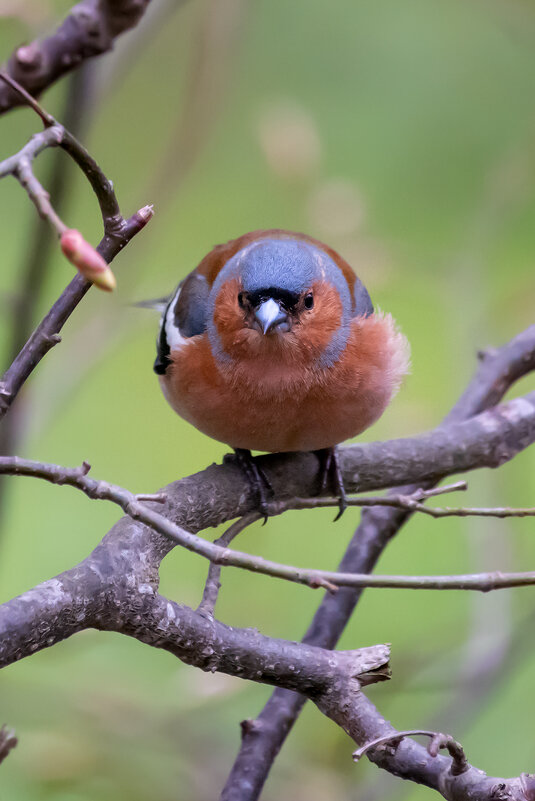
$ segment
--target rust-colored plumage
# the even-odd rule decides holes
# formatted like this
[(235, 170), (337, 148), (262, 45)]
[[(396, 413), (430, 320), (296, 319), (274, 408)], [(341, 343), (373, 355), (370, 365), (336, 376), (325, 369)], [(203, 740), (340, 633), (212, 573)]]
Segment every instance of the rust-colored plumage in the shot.
[(367, 292), (350, 267), (334, 250), (306, 235), (279, 230), (256, 231), (214, 248), (183, 284), (188, 308), (176, 294), (171, 300), (163, 318), (158, 365), (163, 392), (176, 412), (206, 434), (237, 449), (277, 452), (331, 448), (364, 430), (378, 419), (397, 390), (408, 367), (408, 344), (389, 315), (374, 312)]

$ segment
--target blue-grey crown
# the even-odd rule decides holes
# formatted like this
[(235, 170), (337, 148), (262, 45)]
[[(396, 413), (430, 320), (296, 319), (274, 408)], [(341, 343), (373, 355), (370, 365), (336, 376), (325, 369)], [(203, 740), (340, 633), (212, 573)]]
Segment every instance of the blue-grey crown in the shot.
[(232, 278), (240, 278), (245, 292), (253, 292), (257, 290), (271, 287), (299, 294), (310, 288), (314, 282), (323, 278), (335, 287), (340, 297), (343, 311), (340, 329), (333, 336), (318, 365), (327, 367), (338, 359), (346, 345), (352, 313), (352, 302), (349, 288), (343, 273), (333, 260), (322, 250), (311, 243), (300, 240), (267, 238), (256, 241), (239, 251), (224, 265), (216, 279), (210, 292), (208, 332), (213, 346), (223, 357), (221, 346), (213, 321), (215, 301), (222, 285)]
[(264, 287), (275, 287), (288, 291), (300, 293), (310, 287), (312, 283), (320, 277), (320, 269), (317, 249), (312, 249), (307, 243), (289, 240), (264, 240), (254, 244), (250, 249), (244, 249), (238, 256), (237, 262), (245, 291), (253, 292)]
[(274, 287), (292, 292), (301, 293), (310, 288), (315, 281), (324, 277), (335, 286), (340, 296), (344, 310), (349, 316), (351, 312), (351, 298), (346, 279), (338, 266), (323, 250), (308, 242), (288, 239), (268, 239), (254, 242), (236, 253), (225, 265), (218, 276), (211, 292), (217, 297), (220, 286), (232, 277), (240, 277), (245, 291), (251, 292), (268, 287)]

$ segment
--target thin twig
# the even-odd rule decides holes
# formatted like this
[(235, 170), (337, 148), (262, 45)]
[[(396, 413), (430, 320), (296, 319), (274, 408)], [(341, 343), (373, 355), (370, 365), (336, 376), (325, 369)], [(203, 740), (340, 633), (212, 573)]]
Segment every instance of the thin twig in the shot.
[[(49, 225), (36, 215), (28, 239), (28, 246), (18, 278), (19, 284), (10, 310), (12, 314), (9, 326), (9, 343), (7, 349), (7, 365), (15, 359), (31, 332), (37, 308), (42, 301), (42, 296), (52, 264), (51, 253), (56, 244), (56, 239)], [(76, 137), (81, 138), (87, 126), (88, 113), (92, 100), (92, 89), (94, 73), (91, 62), (78, 69), (69, 80), (62, 117), (68, 130), (72, 130)], [(0, 454), (11, 455), (17, 452), (20, 439), (27, 434), (27, 417), (30, 412), (31, 401), (26, 398), (24, 403), (16, 405), (0, 428)], [(59, 149), (55, 149), (53, 163), (46, 183), (50, 186), (50, 193), (60, 217), (71, 183), (70, 162)], [(5, 508), (4, 499), (5, 477), (0, 483), (0, 530), (2, 526), (2, 512)]]
[[(197, 610), (213, 618), (213, 616), (221, 584), (220, 581), (221, 565), (211, 562), (209, 567), (202, 598)], [(227, 528), (221, 536), (214, 541), (215, 545), (227, 547), (242, 531), (254, 522), (260, 519), (261, 515), (257, 513), (251, 513), (235, 521), (232, 525)]]
[[(411, 495), (398, 495), (355, 497), (347, 497), (347, 505), (355, 507), (386, 507), (417, 512), (434, 518), (457, 517), (466, 517), (519, 518), (535, 516), (535, 507), (428, 507), (423, 505), (423, 500), (450, 492), (467, 489), (466, 481), (430, 490), (418, 489)], [(338, 503), (336, 499), (328, 498), (296, 498), (291, 500), (291, 509), (310, 509), (335, 507)], [(281, 513), (288, 510), (288, 501), (279, 503), (275, 502), (270, 505), (269, 510), (272, 515)]]
[[(347, 507), (388, 507), (417, 512), (434, 518), (461, 517), (521, 518), (535, 516), (535, 507), (520, 508), (506, 507), (425, 507), (418, 498), (432, 497), (438, 493), (434, 492), (428, 495), (426, 490), (419, 490), (414, 495), (370, 496), (363, 498), (353, 497), (347, 499)], [(336, 499), (328, 498), (297, 498), (292, 501), (292, 508), (302, 510), (306, 509), (329, 508), (338, 505)], [(277, 507), (276, 503), (268, 507), (272, 515)], [(283, 512), (288, 508), (285, 502)]]
[(10, 175), (14, 176), (25, 190), (38, 211), (40, 217), (49, 220), (59, 236), (67, 227), (55, 212), (50, 202), (49, 195), (33, 173), (31, 165), (35, 157), (44, 150), (50, 147), (60, 146), (63, 138), (64, 131), (62, 125), (56, 124), (39, 133), (34, 135), (30, 141), (16, 154), (6, 159), (0, 163), (0, 178)]
[[(79, 468), (66, 468), (59, 465), (41, 463), (16, 457), (0, 457), (0, 473), (37, 477), (55, 484), (75, 487), (92, 499), (106, 500), (118, 505), (133, 519), (141, 522), (183, 547), (218, 565), (232, 566), (306, 585), (313, 588), (323, 587), (332, 590), (339, 587), (368, 587), (445, 590), (471, 590), (488, 591), (512, 587), (531, 586), (535, 584), (535, 572), (502, 573), (492, 572), (477, 574), (426, 576), (376, 575), (344, 573), (303, 568), (271, 561), (210, 542), (187, 531), (139, 501), (135, 495), (123, 488), (104, 481), (96, 480), (88, 476), (89, 466), (86, 462)], [(255, 518), (254, 514), (243, 524), (237, 526), (238, 533)], [(362, 499), (367, 507), (373, 504), (373, 498)], [(284, 509), (294, 508), (290, 499)]]
[[(90, 288), (92, 284), (80, 275), (76, 275), (71, 281), (31, 335), (13, 362), (0, 379), (0, 421), (10, 407), (28, 377), (50, 349), (61, 340), (59, 333), (68, 319)], [(96, 249), (109, 265), (114, 258), (147, 223), (152, 217), (152, 206), (145, 206), (121, 224), (120, 229), (114, 236), (105, 235)]]
[(14, 175), (24, 187), (37, 208), (41, 217), (49, 219), (59, 235), (68, 227), (57, 217), (50, 203), (48, 194), (34, 176), (31, 165), (35, 157), (46, 148), (58, 146), (67, 152), (86, 176), (99, 202), (105, 233), (111, 236), (116, 235), (124, 222), (112, 184), (107, 178), (97, 163), (79, 141), (44, 109), (15, 81), (0, 71), (0, 78), (11, 85), (39, 115), (46, 125), (45, 131), (35, 135), (29, 143), (16, 154), (0, 163), (0, 177), (10, 174)]
[(22, 103), (27, 105), (33, 109), (41, 119), (45, 128), (55, 124), (54, 118), (28, 93), (25, 88), (5, 72), (0, 71), (0, 79), (14, 90), (19, 96)]
[[(17, 178), (28, 194), (41, 216), (49, 221), (60, 236), (67, 228), (52, 206), (48, 194), (33, 173), (31, 165), (36, 156), (48, 147), (60, 147), (67, 152), (86, 176), (98, 200), (105, 234), (97, 249), (108, 264), (147, 223), (151, 219), (153, 212), (152, 206), (146, 205), (127, 220), (122, 217), (113, 186), (92, 157), (76, 138), (32, 100), (32, 108), (37, 107), (49, 122), (49, 127), (34, 136), (19, 152), (0, 163), (0, 178), (10, 174)], [(91, 286), (90, 282), (80, 276), (76, 276), (63, 293), (29, 339), (0, 380), (0, 419), (11, 405), (21, 387), (34, 368), (53, 345), (59, 341), (58, 334), (67, 319)], [(10, 86), (17, 85), (12, 79), (7, 79)], [(23, 97), (27, 94), (20, 87)]]
[(441, 749), (446, 749), (452, 758), (451, 773), (457, 776), (467, 771), (470, 767), (461, 744), (456, 741), (450, 735), (427, 730), (416, 729), (410, 730), (399, 731), (394, 734), (378, 738), (367, 743), (353, 752), (353, 760), (356, 762), (371, 749), (384, 744), (389, 744), (396, 748), (404, 737), (421, 736), (426, 736), (431, 738), (427, 749), (430, 756), (436, 757)]

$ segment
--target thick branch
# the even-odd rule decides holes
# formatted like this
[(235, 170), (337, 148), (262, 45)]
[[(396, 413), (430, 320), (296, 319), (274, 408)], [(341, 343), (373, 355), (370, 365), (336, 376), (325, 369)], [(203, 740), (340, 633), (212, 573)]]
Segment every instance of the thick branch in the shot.
[(0, 606), (0, 668), (62, 640), (94, 625), (95, 612), (102, 600), (100, 593), (104, 595), (105, 591), (99, 581), (98, 576), (83, 564), (39, 585), (25, 593)]
[[(112, 48), (116, 37), (135, 26), (143, 15), (150, 0), (83, 0), (74, 6), (58, 29), (48, 37), (19, 47), (11, 56), (6, 67), (7, 72), (34, 96), (38, 95), (63, 75), (76, 68), (86, 59), (100, 55)], [(0, 86), (0, 114), (22, 103), (20, 97), (6, 86)]]
[[(115, 529), (115, 536), (111, 536), (78, 566), (0, 606), (0, 668), (89, 627), (120, 632), (172, 653), (187, 663), (211, 672), (219, 671), (254, 681), (285, 686), (291, 689), (304, 688), (314, 696), (324, 691), (337, 677), (354, 676), (364, 684), (387, 679), (388, 646), (377, 646), (333, 654), (328, 651), (261, 635), (257, 630), (231, 627), (157, 595), (157, 574), (148, 575), (145, 565), (128, 565), (134, 554), (139, 559), (141, 543), (129, 523), (122, 520)], [(146, 552), (159, 557), (157, 546), (145, 542)]]
[(187, 663), (209, 672), (221, 672), (249, 680), (296, 689), (306, 688), (306, 692), (314, 697), (323, 692), (337, 680), (350, 676), (356, 678), (363, 685), (387, 679), (390, 675), (388, 670), (389, 646), (379, 645), (351, 651), (330, 651), (262, 635), (255, 629), (243, 629), (227, 626), (211, 617), (150, 592), (146, 587), (143, 602), (133, 609), (127, 588), (122, 609), (131, 609), (112, 629), (131, 636), (148, 644), (168, 651)]

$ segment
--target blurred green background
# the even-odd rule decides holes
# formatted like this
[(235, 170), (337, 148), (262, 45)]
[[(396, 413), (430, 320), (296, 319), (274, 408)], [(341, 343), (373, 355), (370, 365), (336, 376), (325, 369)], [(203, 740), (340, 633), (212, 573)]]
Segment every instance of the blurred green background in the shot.
[[(294, 0), (192, 0), (185, 4), (154, 0), (143, 22), (89, 69), (85, 142), (114, 184), (125, 215), (150, 202), (155, 203), (155, 219), (114, 263), (119, 286), (113, 298), (93, 290), (65, 327), (63, 341), (39, 366), (18, 403), (25, 405), (19, 454), (72, 466), (88, 459), (96, 476), (145, 493), (221, 459), (225, 449), (178, 419), (164, 401), (152, 370), (157, 319), (131, 302), (168, 293), (213, 245), (255, 228), (281, 227), (308, 232), (338, 249), (355, 267), (378, 305), (394, 314), (412, 344), (413, 371), (394, 403), (365, 439), (407, 436), (434, 426), (458, 397), (473, 372), (477, 348), (502, 343), (533, 322), (535, 291), (535, 6), (526, 0), (362, 0)], [(86, 632), (1, 672), (0, 720), (15, 728), (21, 742), (0, 769), (0, 801), (128, 801), (216, 798), (239, 745), (239, 720), (256, 715), (272, 691), (220, 675), (205, 675), (165, 654), (117, 635)], [(532, 589), (481, 595), (368, 590), (340, 646), (393, 643), (393, 680), (370, 690), (371, 697), (398, 728), (439, 728), (461, 740), (471, 762), (497, 776), (532, 770), (535, 737), (530, 699), (535, 693), (535, 657), (529, 636), (535, 615)], [(5, 488), (0, 545), (0, 594), (3, 601), (72, 565), (92, 549), (118, 517), (116, 508), (34, 480), (12, 478)], [(432, 798), (431, 791), (393, 779), (364, 762), (353, 766), (349, 738), (311, 707), (306, 709), (277, 761), (263, 798), (320, 799)], [(433, 573), (532, 569), (535, 552), (533, 521), (430, 520), (419, 517), (390, 546), (379, 564), (379, 572)], [(264, 633), (299, 640), (321, 597), (317, 591), (230, 569), (225, 571), (217, 616), (233, 625), (257, 627)], [(334, 527), (331, 511), (287, 514), (245, 534), (240, 546), (275, 560), (334, 570), (359, 517), (352, 510)], [(1, 181), (0, 345), (6, 362), (13, 304), (35, 222), (34, 210), (14, 181)], [(469, 494), (449, 503), (534, 505), (535, 461), (533, 449), (498, 471), (471, 475)], [(2, 59), (19, 44), (53, 28), (71, 5), (67, 2), (0, 2)], [(176, 549), (162, 565), (162, 592), (181, 602), (197, 605), (206, 571), (205, 561)], [(96, 243), (101, 235), (96, 203), (82, 177), (68, 165), (72, 185), (62, 217)], [(19, 110), (0, 119), (0, 159), (14, 153), (40, 125), (30, 111)], [(43, 314), (73, 274), (68, 264), (55, 249), (37, 312)], [(46, 108), (61, 117), (68, 83), (65, 79), (44, 96)], [(44, 180), (53, 158), (48, 152), (38, 162)], [(535, 380), (526, 378), (514, 392), (535, 388)]]

